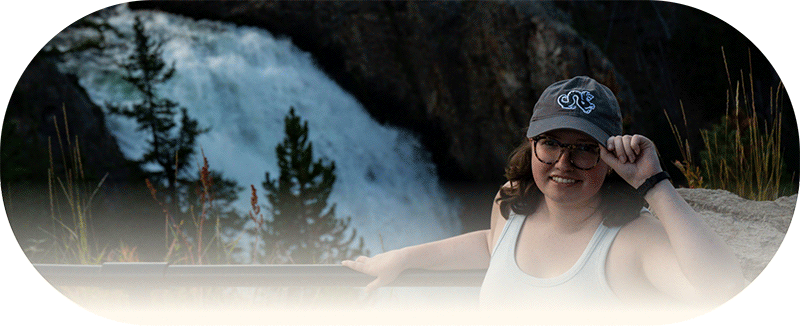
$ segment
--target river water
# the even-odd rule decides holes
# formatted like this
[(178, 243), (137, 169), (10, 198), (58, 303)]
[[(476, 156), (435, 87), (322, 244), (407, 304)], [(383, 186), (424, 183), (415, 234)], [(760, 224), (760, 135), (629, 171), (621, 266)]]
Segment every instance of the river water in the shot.
[[(280, 39), (263, 30), (216, 22), (198, 21), (167, 14), (142, 12), (148, 34), (167, 40), (162, 54), (166, 62), (175, 62), (176, 76), (159, 90), (160, 95), (176, 101), (210, 131), (197, 139), (212, 167), (244, 188), (236, 205), (241, 212), (249, 211), (250, 185), (256, 185), (262, 203), (266, 202), (261, 185), (268, 171), (273, 177), (279, 174), (274, 148), (284, 138), (283, 119), (292, 106), (298, 115), (308, 122), (315, 158), (324, 157), (335, 162), (337, 179), (328, 203), (337, 203), (337, 217), (352, 217), (351, 227), (355, 228), (372, 254), (408, 245), (449, 237), (459, 233), (458, 203), (447, 196), (441, 187), (429, 154), (415, 136), (404, 130), (375, 122), (356, 99), (341, 88), (318, 68), (312, 56), (296, 48), (289, 39)], [(131, 87), (120, 79), (120, 71), (112, 65), (94, 63), (84, 58), (68, 60), (61, 68), (74, 72), (95, 103), (121, 103), (137, 99)], [(134, 120), (107, 115), (107, 126), (117, 138), (124, 154), (132, 159), (140, 158), (145, 149), (147, 135), (136, 131)], [(109, 22), (127, 33), (132, 30), (134, 14), (122, 5), (116, 8)], [(119, 58), (126, 57), (124, 50), (114, 54)]]

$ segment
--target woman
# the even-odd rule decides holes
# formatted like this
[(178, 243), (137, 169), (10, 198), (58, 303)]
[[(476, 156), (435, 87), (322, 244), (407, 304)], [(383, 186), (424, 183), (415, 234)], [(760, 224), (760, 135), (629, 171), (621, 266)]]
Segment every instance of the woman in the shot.
[[(344, 261), (343, 265), (377, 278), (367, 286), (367, 292), (390, 283), (405, 269), (488, 269), (480, 295), (481, 307), (504, 309), (606, 309), (660, 307), (666, 303), (682, 303), (689, 307), (713, 307), (729, 299), (746, 285), (740, 266), (730, 249), (700, 218), (678, 194), (661, 168), (654, 143), (642, 135), (622, 135), (621, 116), (617, 100), (608, 88), (587, 77), (577, 77), (550, 85), (535, 105), (525, 141), (512, 155), (505, 173), (509, 181), (498, 191), (492, 211), (490, 228), (434, 242), (390, 251), (370, 258), (360, 257), (354, 261)], [(641, 209), (645, 201), (650, 209)]]

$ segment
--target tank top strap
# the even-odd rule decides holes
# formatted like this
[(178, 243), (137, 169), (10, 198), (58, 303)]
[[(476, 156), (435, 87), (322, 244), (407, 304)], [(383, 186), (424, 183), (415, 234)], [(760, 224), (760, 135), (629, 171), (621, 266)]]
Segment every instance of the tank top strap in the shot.
[(584, 254), (576, 265), (579, 264), (586, 268), (588, 272), (591, 272), (599, 276), (599, 279), (604, 280), (603, 284), (604, 290), (610, 290), (606, 281), (606, 262), (610, 248), (618, 233), (621, 228), (619, 226), (609, 227), (602, 223), (601, 222)]
[(598, 227), (597, 236), (593, 238), (591, 246), (592, 244), (594, 250), (599, 250), (602, 255), (607, 255), (608, 250), (615, 239), (617, 234), (621, 228), (620, 226), (609, 227), (602, 223)]
[(509, 251), (513, 253), (516, 246), (517, 238), (527, 217), (516, 213), (512, 209), (507, 220), (499, 238), (498, 238), (492, 253), (492, 258), (497, 254), (503, 254), (509, 252)]

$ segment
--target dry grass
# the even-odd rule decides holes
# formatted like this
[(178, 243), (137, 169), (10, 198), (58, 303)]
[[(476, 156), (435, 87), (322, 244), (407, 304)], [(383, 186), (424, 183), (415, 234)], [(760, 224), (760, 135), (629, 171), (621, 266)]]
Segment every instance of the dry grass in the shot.
[[(728, 76), (729, 89), (727, 95), (726, 113), (719, 122), (709, 129), (700, 131), (704, 148), (700, 153), (700, 160), (699, 164), (693, 160), (689, 143), (681, 137), (677, 127), (667, 118), (682, 155), (682, 161), (673, 162), (686, 177), (690, 187), (697, 188), (726, 189), (744, 198), (755, 200), (773, 200), (782, 195), (784, 174), (781, 143), (781, 123), (782, 83), (769, 90), (769, 106), (764, 110), (758, 110), (755, 100), (756, 96), (752, 71), (748, 74), (741, 72), (738, 80), (733, 84), (729, 71)], [(685, 129), (686, 119), (681, 103), (681, 110)], [(723, 52), (723, 58), (727, 72), (727, 62)], [(758, 112), (766, 112), (766, 116), (760, 117)]]
[[(189, 264), (198, 265), (212, 261), (229, 263), (233, 261), (232, 254), (236, 245), (236, 241), (229, 243), (223, 239), (218, 211), (214, 209), (215, 197), (211, 175), (207, 158), (201, 149), (201, 155), (203, 159), (203, 165), (198, 168), (198, 179), (195, 185), (195, 193), (198, 200), (196, 204), (186, 200), (189, 205), (184, 212), (180, 211), (172, 212), (169, 205), (158, 198), (158, 190), (149, 180), (145, 180), (152, 197), (160, 206), (165, 217), (165, 235), (166, 253), (163, 261), (175, 264)], [(214, 221), (213, 232), (210, 239), (207, 243), (203, 242), (208, 231), (207, 221)], [(212, 252), (222, 256), (210, 259)]]
[[(139, 262), (139, 254), (136, 248), (120, 242), (117, 247), (98, 243), (92, 233), (92, 202), (108, 176), (108, 172), (97, 184), (90, 184), (84, 173), (80, 142), (77, 136), (71, 137), (65, 109), (62, 106), (63, 118), (62, 126), (54, 116), (53, 121), (57, 136), (55, 145), (52, 139), (48, 138), (49, 167), (47, 172), (48, 178), (48, 194), (50, 214), (53, 225), (52, 229), (40, 228), (46, 235), (48, 246), (36, 245), (37, 256), (41, 256), (54, 263), (75, 264), (99, 264), (103, 262)], [(215, 257), (217, 262), (221, 260), (228, 263), (233, 260), (231, 255), (236, 244), (223, 241), (220, 226), (220, 217), (216, 214), (213, 182), (206, 157), (203, 153), (203, 164), (197, 168), (198, 177), (194, 189), (197, 200), (189, 205), (184, 211), (172, 212), (169, 205), (159, 200), (157, 189), (149, 180), (145, 180), (153, 198), (160, 206), (165, 217), (165, 233), (166, 253), (163, 261), (172, 263), (187, 264), (202, 264), (207, 262), (211, 252), (223, 258)], [(63, 169), (56, 170), (55, 159), (60, 159)], [(60, 157), (54, 154), (54, 145), (60, 152)], [(210, 238), (204, 233), (213, 232)], [(216, 221), (214, 225), (207, 224)]]
[(55, 260), (63, 262), (78, 262), (82, 264), (88, 264), (99, 263), (105, 257), (105, 249), (98, 249), (98, 245), (90, 240), (91, 207), (92, 201), (97, 194), (108, 175), (107, 173), (93, 188), (88, 184), (84, 173), (79, 140), (76, 135), (74, 139), (70, 138), (66, 109), (62, 107), (64, 124), (63, 129), (65, 134), (66, 142), (61, 138), (61, 131), (57, 119), (53, 117), (63, 169), (63, 175), (57, 176), (54, 163), (52, 139), (48, 138), (49, 167), (48, 172), (48, 193), (50, 204), (50, 214), (55, 226), (51, 232), (43, 230), (50, 235), (53, 244), (49, 253)]

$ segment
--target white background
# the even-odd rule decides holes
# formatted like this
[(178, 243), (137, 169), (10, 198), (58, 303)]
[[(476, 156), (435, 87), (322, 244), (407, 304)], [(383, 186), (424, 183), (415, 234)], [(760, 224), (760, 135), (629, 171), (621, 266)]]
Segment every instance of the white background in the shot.
[[(9, 97), (24, 69), (37, 52), (59, 31), (81, 17), (116, 3), (106, 0), (83, 1), (15, 1), (3, 3), (0, 13), (0, 95), (0, 107), (4, 116)], [(0, 220), (0, 250), (4, 265), (0, 279), (0, 309), (4, 321), (13, 324), (58, 324), (107, 325), (116, 323), (87, 312), (64, 297), (40, 277), (23, 254), (10, 229), (6, 218)], [(797, 321), (797, 295), (800, 290), (798, 270), (800, 253), (797, 227), (793, 223), (788, 234), (773, 260), (759, 277), (738, 296), (712, 312), (681, 324), (692, 325), (723, 324), (727, 325), (776, 324), (791, 324)], [(754, 1), (704, 1), (678, 1), (714, 15), (732, 25), (751, 40), (766, 56), (779, 74), (792, 99), (797, 97), (800, 80), (797, 59), (798, 48), (795, 37), (798, 25), (793, 3), (789, 1), (770, 0)], [(4, 208), (0, 208), (0, 213), (5, 216)]]

